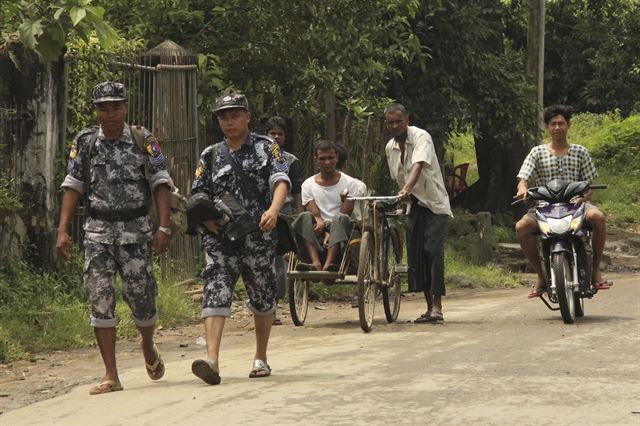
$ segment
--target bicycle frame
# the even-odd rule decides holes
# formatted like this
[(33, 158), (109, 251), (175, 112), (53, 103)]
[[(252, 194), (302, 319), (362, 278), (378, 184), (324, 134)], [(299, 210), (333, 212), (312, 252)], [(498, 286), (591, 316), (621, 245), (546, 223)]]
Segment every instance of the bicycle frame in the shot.
[(366, 231), (372, 231), (374, 247), (375, 252), (373, 269), (372, 273), (374, 282), (378, 284), (382, 283), (381, 269), (381, 265), (383, 261), (382, 256), (382, 242), (384, 241), (383, 234), (389, 227), (387, 216), (384, 212), (383, 204), (387, 204), (392, 205), (401, 199), (397, 196), (368, 196), (364, 197), (346, 197), (346, 200), (353, 201), (367, 201), (367, 215), (361, 219), (361, 229), (363, 234)]

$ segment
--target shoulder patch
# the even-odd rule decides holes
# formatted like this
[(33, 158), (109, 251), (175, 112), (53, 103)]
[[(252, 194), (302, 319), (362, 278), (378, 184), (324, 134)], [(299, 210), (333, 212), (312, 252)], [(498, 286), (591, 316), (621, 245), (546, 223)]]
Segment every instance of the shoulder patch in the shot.
[(157, 157), (161, 155), (161, 151), (160, 146), (156, 137), (150, 134), (145, 139), (145, 146), (147, 150), (148, 153), (153, 157)]
[(78, 147), (77, 143), (74, 143), (71, 148), (69, 158), (71, 159), (69, 160), (74, 160), (76, 157), (78, 153)]
[(282, 157), (280, 148), (278, 144), (276, 143), (272, 143), (271, 150), (272, 148), (272, 152), (276, 161), (282, 161)]
[(150, 163), (153, 165), (158, 166), (163, 164), (165, 159), (163, 154), (162, 154), (160, 146), (158, 141), (156, 137), (150, 134), (145, 138), (145, 146), (147, 151), (150, 156)]
[(199, 179), (202, 175), (204, 171), (205, 167), (204, 161), (201, 159), (200, 158), (198, 166), (196, 170), (195, 175), (196, 179)]

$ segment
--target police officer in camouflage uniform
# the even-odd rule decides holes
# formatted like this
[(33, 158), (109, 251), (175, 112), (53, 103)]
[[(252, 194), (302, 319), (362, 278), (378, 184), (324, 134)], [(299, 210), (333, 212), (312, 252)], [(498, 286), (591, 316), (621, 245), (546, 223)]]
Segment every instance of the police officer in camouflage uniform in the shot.
[[(270, 376), (271, 370), (267, 362), (267, 348), (274, 312), (276, 308), (276, 285), (274, 265), (276, 244), (275, 226), (278, 215), (285, 202), (290, 184), (287, 165), (277, 143), (266, 137), (250, 133), (249, 124), (251, 117), (245, 95), (233, 94), (217, 98), (215, 112), (225, 137), (221, 143), (207, 148), (202, 152), (192, 187), (192, 194), (205, 193), (214, 201), (228, 192), (248, 212), (257, 229), (247, 234), (240, 246), (232, 250), (223, 242), (225, 229), (211, 220), (203, 222), (207, 230), (201, 238), (206, 257), (206, 266), (203, 274), (205, 281), (202, 306), (207, 348), (207, 359), (198, 359), (192, 363), (192, 372), (208, 384), (215, 385), (220, 383), (218, 361), (222, 333), (226, 317), (230, 316), (233, 292), (237, 279), (241, 274), (249, 298), (248, 306), (254, 315), (256, 338), (256, 350), (250, 378)], [(234, 161), (244, 176), (244, 181), (228, 160)]]
[[(165, 160), (155, 137), (147, 129), (142, 129), (146, 152), (142, 152), (133, 139), (131, 127), (124, 122), (128, 112), (124, 85), (108, 81), (96, 85), (93, 90), (93, 100), (99, 125), (83, 129), (76, 137), (71, 149), (66, 177), (62, 185), (64, 192), (56, 247), (64, 260), (70, 259), (71, 238), (69, 234), (70, 223), (79, 200), (84, 196), (87, 218), (84, 226), (85, 236), (84, 282), (91, 302), (91, 321), (106, 369), (101, 382), (90, 390), (91, 395), (123, 390), (118, 377), (115, 354), (116, 326), (118, 319), (115, 314), (115, 277), (118, 272), (123, 280), (123, 297), (131, 309), (133, 320), (142, 336), (142, 346), (148, 376), (155, 381), (164, 375), (164, 363), (153, 341), (155, 325), (158, 315), (156, 307), (157, 285), (153, 275), (152, 250), (157, 254), (165, 252), (170, 244), (169, 211), (169, 192), (174, 185), (165, 167)], [(151, 201), (151, 191), (154, 195), (160, 224), (155, 233), (148, 213)]]

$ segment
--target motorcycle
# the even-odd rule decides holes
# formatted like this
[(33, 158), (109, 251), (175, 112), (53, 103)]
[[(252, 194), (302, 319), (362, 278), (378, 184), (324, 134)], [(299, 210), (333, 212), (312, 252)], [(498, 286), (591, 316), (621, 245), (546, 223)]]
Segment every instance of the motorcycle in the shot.
[[(542, 294), (541, 299), (550, 310), (559, 311), (565, 324), (574, 323), (575, 318), (584, 316), (584, 298), (590, 299), (599, 291), (591, 285), (592, 267), (592, 255), (590, 243), (590, 233), (585, 220), (585, 204), (581, 203), (577, 207), (572, 201), (581, 197), (591, 189), (602, 189), (608, 186), (591, 184), (587, 181), (571, 182), (555, 179), (544, 185), (527, 189), (527, 198), (535, 201), (535, 214), (540, 232), (539, 249), (545, 275), (546, 291), (549, 303)], [(554, 308), (549, 302), (560, 306)], [(520, 199), (513, 204), (524, 200)]]

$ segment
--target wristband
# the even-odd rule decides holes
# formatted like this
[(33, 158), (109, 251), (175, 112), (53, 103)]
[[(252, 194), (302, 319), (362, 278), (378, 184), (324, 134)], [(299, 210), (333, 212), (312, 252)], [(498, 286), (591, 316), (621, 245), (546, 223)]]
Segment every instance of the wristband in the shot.
[(167, 227), (159, 226), (157, 230), (165, 234), (170, 236), (172, 233), (171, 229)]

